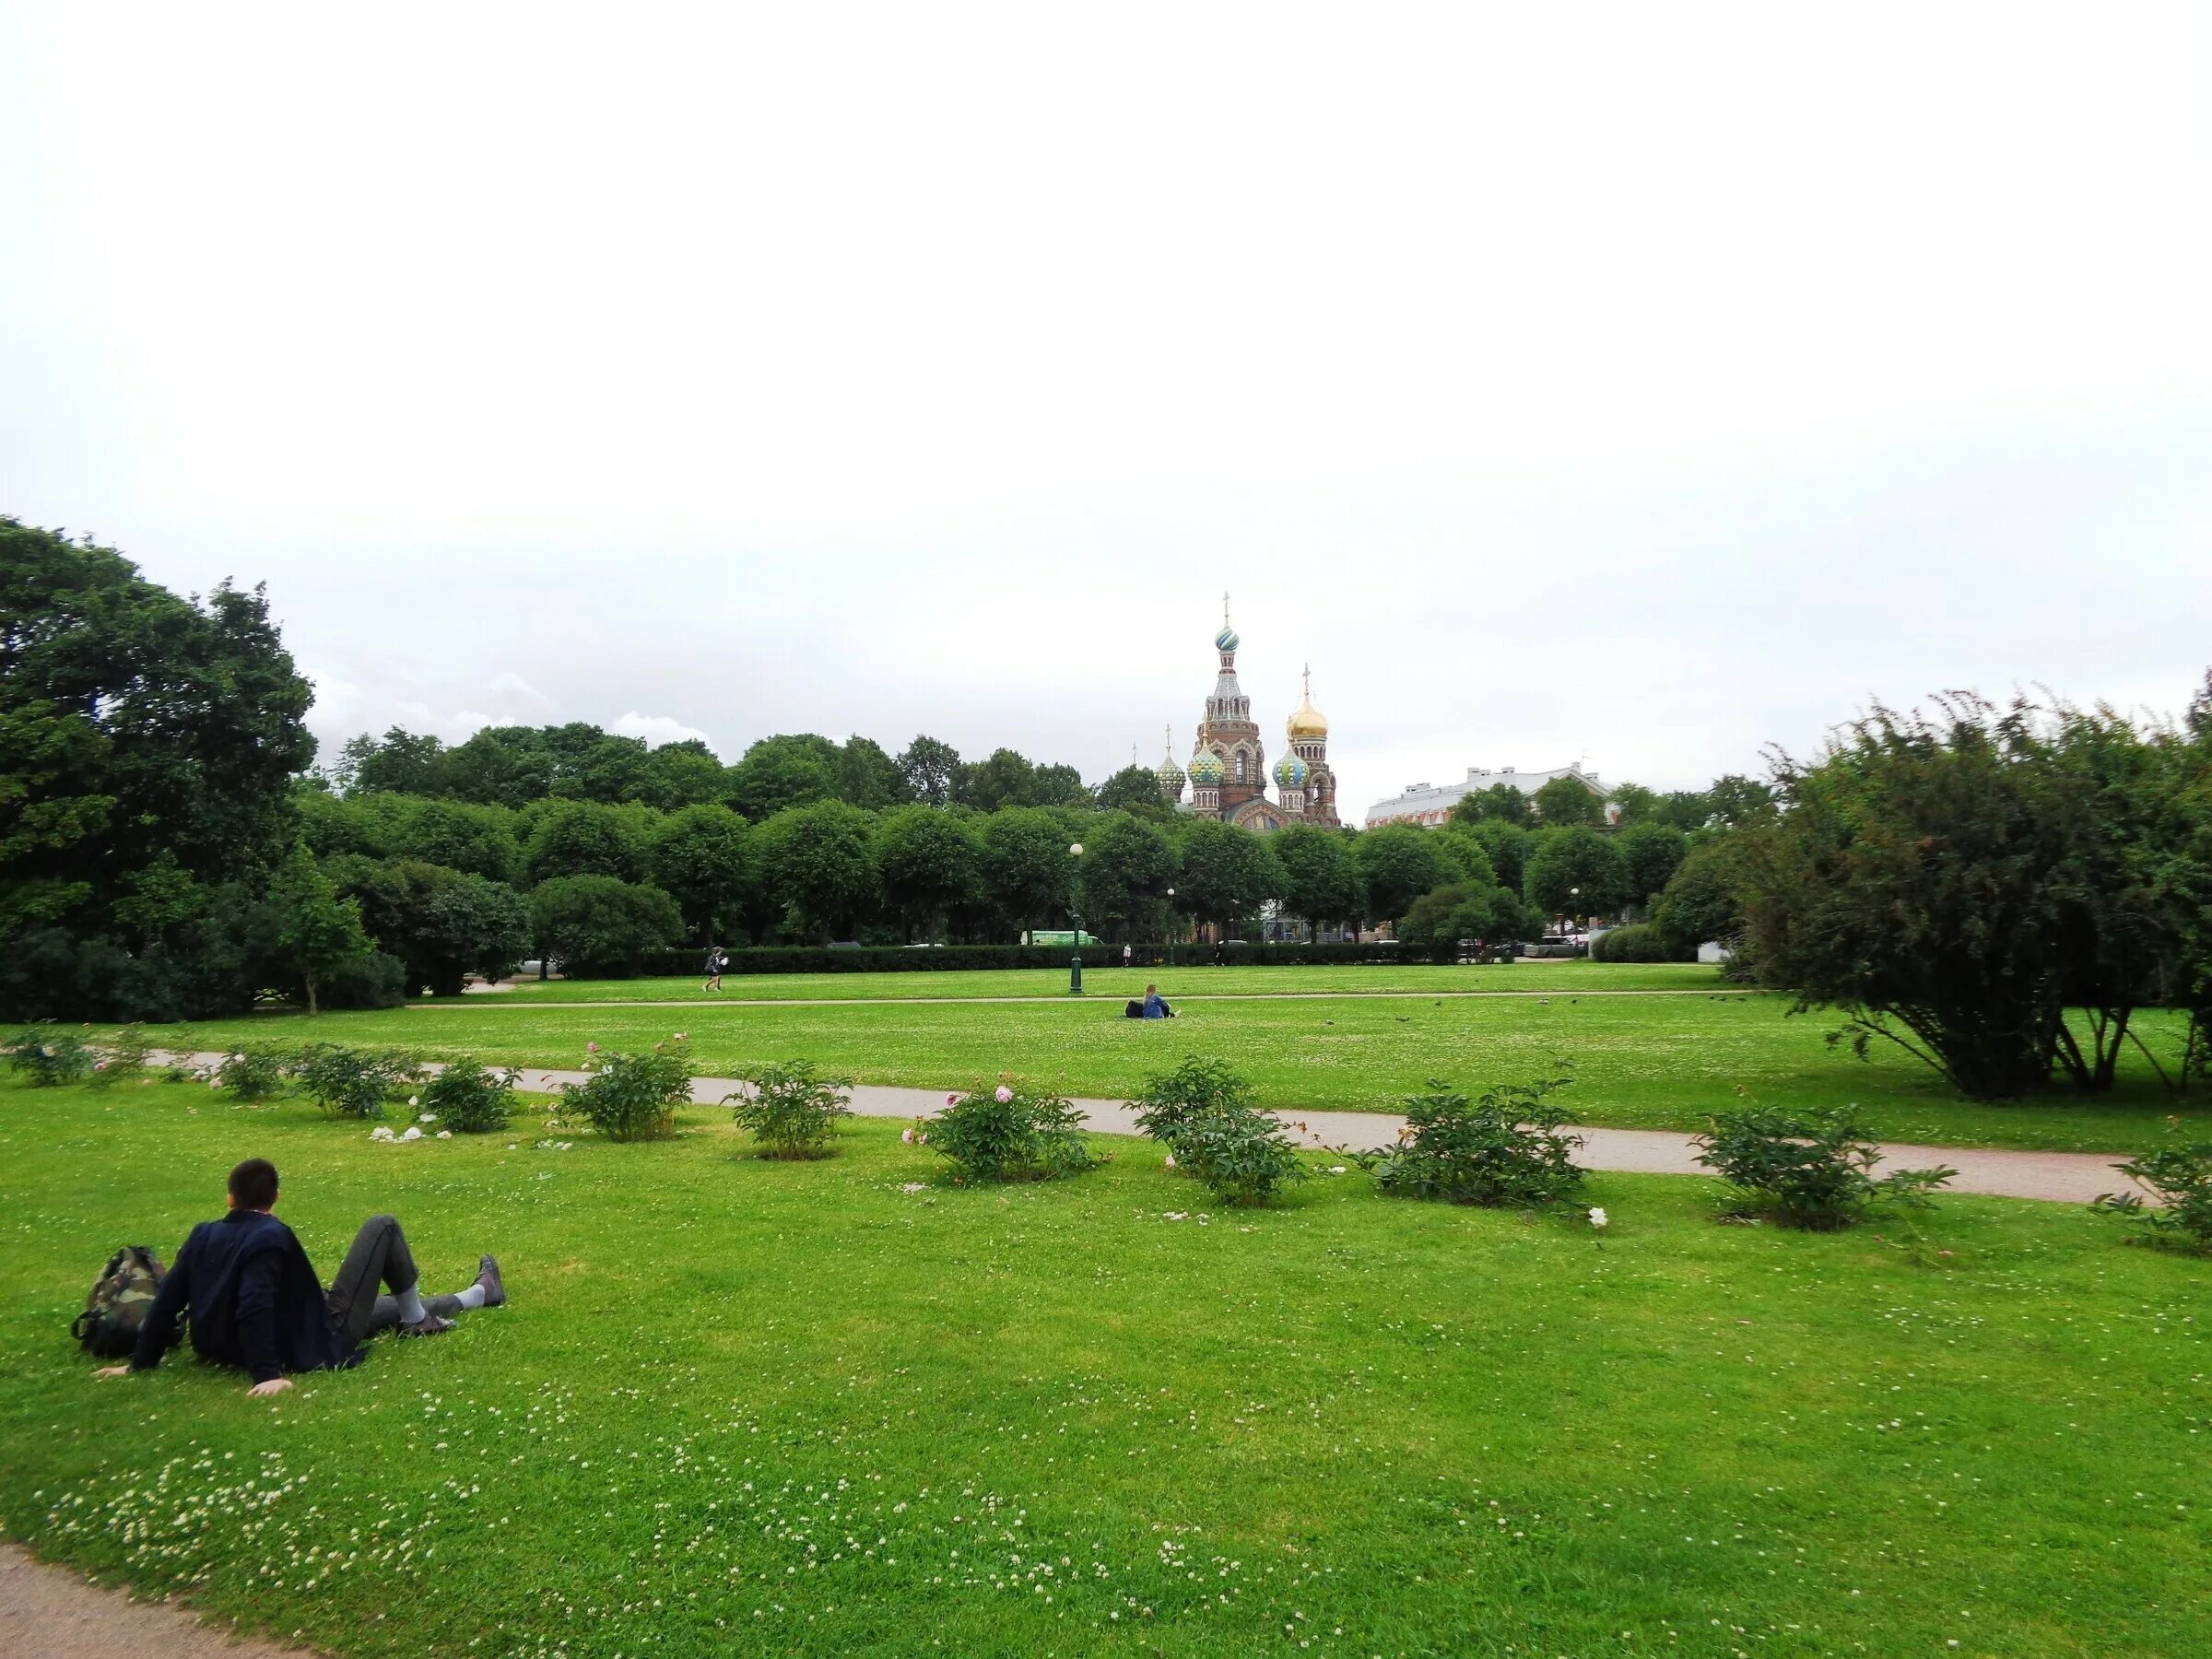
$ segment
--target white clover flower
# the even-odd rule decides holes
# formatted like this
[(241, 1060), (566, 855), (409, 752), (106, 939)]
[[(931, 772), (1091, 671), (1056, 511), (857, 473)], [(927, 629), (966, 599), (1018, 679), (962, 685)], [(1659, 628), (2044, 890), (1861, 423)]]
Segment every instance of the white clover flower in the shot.
[(1328, 1172), (1334, 1175), (1339, 1175), (1347, 1172), (1347, 1166), (1339, 1165), (1330, 1166)]
[(421, 1132), (418, 1126), (411, 1125), (398, 1138), (403, 1141), (414, 1141), (421, 1138)]
[(1176, 1160), (1171, 1151), (1166, 1155), (1163, 1160), (1163, 1167), (1171, 1170), (1177, 1167)]
[(903, 1183), (900, 1189), (904, 1194), (914, 1194), (925, 1190), (926, 1183), (918, 1182)]
[(394, 1139), (394, 1132), (389, 1126), (381, 1125), (374, 1128), (370, 1132), (369, 1138), (373, 1142), (389, 1142)]
[(1609, 1219), (1605, 1209), (1601, 1207), (1592, 1207), (1588, 1212), (1589, 1224), (1594, 1228), (1602, 1230), (1607, 1226)]

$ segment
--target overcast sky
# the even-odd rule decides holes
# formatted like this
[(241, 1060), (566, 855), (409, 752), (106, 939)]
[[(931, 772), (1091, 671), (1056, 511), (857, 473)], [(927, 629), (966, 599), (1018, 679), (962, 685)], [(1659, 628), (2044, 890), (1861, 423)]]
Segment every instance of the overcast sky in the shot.
[(2212, 658), (2212, 35), (2204, 6), (1156, 6), (0, 7), (0, 512), (98, 535), (176, 588), (265, 580), (328, 744), (395, 723), (457, 739), (481, 723), (582, 719), (655, 736), (702, 734), (727, 758), (771, 731), (865, 732), (895, 751), (921, 729), (977, 756), (1002, 743), (1097, 776), (1193, 736), (1227, 589), (1271, 757), (1310, 660), (1349, 817), (1409, 782), (1574, 761), (1663, 788), (1757, 767), (1765, 742), (1803, 749), (1868, 699), (2043, 683), (2070, 697), (2177, 711)]

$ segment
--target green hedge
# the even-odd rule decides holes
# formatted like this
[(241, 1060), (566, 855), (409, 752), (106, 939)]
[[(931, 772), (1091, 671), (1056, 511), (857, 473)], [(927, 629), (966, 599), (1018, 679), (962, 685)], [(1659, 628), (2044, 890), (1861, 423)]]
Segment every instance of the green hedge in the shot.
[[(853, 948), (807, 947), (727, 947), (727, 974), (932, 971), (1066, 968), (1073, 953), (1068, 946), (951, 946), (937, 947), (865, 947)], [(1289, 944), (1222, 946), (1221, 960), (1240, 966), (1286, 966), (1355, 963), (1390, 963), (1424, 959), (1396, 945)], [(1216, 960), (1214, 945), (1148, 945), (1133, 946), (1133, 965), (1144, 967), (1206, 965)], [(702, 977), (703, 947), (646, 952), (639, 971), (648, 977)], [(1119, 943), (1084, 947), (1083, 957), (1087, 967), (1120, 966), (1123, 947)]]
[(1592, 942), (1590, 955), (1593, 961), (1624, 963), (1656, 963), (1695, 959), (1694, 948), (1687, 959), (1670, 947), (1662, 930), (1649, 924), (1637, 924), (1614, 928), (1597, 935)]

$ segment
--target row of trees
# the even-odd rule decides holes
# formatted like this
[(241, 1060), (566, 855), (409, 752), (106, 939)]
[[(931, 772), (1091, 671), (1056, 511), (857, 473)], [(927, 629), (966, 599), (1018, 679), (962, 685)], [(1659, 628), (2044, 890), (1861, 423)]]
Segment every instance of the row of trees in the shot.
[[(834, 798), (785, 808), (754, 824), (726, 806), (699, 804), (672, 812), (568, 799), (535, 802), (519, 811), (394, 794), (337, 796), (308, 787), (298, 799), (305, 842), (343, 893), (360, 899), (372, 935), (388, 945), (396, 934), (377, 922), (436, 901), (445, 912), (492, 916), (491, 892), (509, 894), (509, 910), (559, 884), (587, 880), (667, 896), (677, 924), (650, 944), (828, 940), (1010, 942), (1031, 928), (1061, 925), (1078, 910), (1089, 928), (1113, 940), (1174, 937), (1198, 923), (1245, 932), (1269, 903), (1308, 930), (1399, 920), (1439, 891), (1486, 906), (1479, 937), (1524, 936), (1547, 913), (1604, 913), (1663, 888), (1688, 847), (1683, 833), (1653, 824), (1609, 836), (1586, 828), (1526, 830), (1500, 821), (1423, 830), (1396, 825), (1361, 834), (1298, 825), (1264, 838), (1210, 819), (1153, 818), (1097, 807), (893, 807), (875, 814)], [(418, 896), (411, 905), (388, 896), (397, 888)]]
[(1090, 789), (1072, 765), (1038, 763), (1005, 747), (976, 761), (965, 761), (952, 746), (924, 734), (895, 756), (870, 738), (855, 735), (841, 743), (815, 734), (781, 734), (754, 742), (735, 765), (726, 765), (701, 741), (688, 740), (655, 747), (582, 722), (559, 725), (488, 727), (455, 746), (394, 726), (379, 738), (364, 733), (348, 741), (315, 777), (334, 794), (344, 796), (388, 794), (517, 809), (552, 799), (674, 810), (699, 805), (725, 806), (754, 823), (790, 807), (831, 799), (876, 812), (898, 806), (965, 806), (988, 813), (1007, 806), (1116, 807), (1158, 817), (1167, 814), (1153, 773), (1134, 765)]

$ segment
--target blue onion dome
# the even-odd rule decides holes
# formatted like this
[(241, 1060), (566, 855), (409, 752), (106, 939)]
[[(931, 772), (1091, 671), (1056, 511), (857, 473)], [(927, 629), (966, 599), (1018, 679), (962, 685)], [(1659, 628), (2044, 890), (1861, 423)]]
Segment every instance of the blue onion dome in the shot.
[(1274, 775), (1279, 786), (1286, 788), (1296, 788), (1304, 786), (1310, 774), (1307, 763), (1296, 755), (1287, 755), (1274, 768)]
[(1224, 764), (1218, 756), (1210, 751), (1201, 751), (1192, 760), (1188, 773), (1189, 780), (1194, 784), (1208, 786), (1218, 784), (1225, 775)]
[(1239, 636), (1230, 628), (1226, 626), (1216, 637), (1215, 641), (1218, 650), (1226, 653), (1232, 653), (1238, 649), (1240, 642)]

